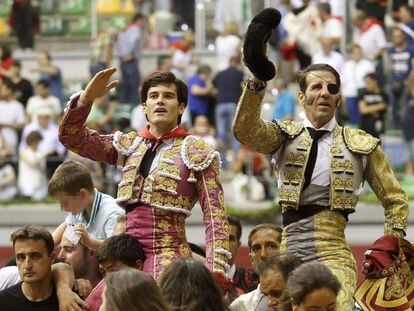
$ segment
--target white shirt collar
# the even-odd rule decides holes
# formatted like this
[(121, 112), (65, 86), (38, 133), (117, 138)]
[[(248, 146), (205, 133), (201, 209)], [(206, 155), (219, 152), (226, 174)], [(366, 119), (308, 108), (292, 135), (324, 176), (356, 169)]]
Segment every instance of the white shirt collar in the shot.
[[(317, 129), (320, 130), (326, 130), (330, 132), (331, 132), (335, 129), (337, 125), (337, 122), (334, 116), (332, 119), (320, 128)], [(303, 122), (304, 126), (305, 127), (309, 127), (314, 128), (314, 127), (307, 117), (305, 115), (305, 118)]]

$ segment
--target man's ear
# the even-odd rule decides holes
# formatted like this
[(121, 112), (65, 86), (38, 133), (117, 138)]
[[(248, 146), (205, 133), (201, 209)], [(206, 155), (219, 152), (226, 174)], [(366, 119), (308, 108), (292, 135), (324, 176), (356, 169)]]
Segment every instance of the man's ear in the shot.
[(179, 103), (178, 107), (178, 111), (180, 115), (183, 115), (186, 107), (187, 106), (183, 103)]
[(137, 270), (141, 270), (142, 272), (143, 268), (143, 264), (142, 260), (138, 259), (137, 261), (136, 259), (135, 266)]
[(297, 97), (299, 105), (304, 106), (305, 99), (306, 97), (304, 93), (305, 92), (299, 91), (298, 90)]
[(292, 311), (297, 311), (299, 307), (298, 306), (296, 302), (292, 296), (290, 299), (290, 302), (292, 307)]
[(145, 102), (143, 103), (142, 104), (142, 110), (144, 114), (146, 114), (147, 106)]

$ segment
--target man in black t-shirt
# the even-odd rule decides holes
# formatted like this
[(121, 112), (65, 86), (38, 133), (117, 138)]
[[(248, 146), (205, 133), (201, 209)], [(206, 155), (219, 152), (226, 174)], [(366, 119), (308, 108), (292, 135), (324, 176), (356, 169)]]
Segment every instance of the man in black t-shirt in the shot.
[(366, 87), (361, 93), (359, 97), (359, 102), (358, 104), (361, 115), (359, 128), (363, 130), (377, 138), (379, 138), (379, 135), (385, 132), (385, 124), (384, 119), (385, 113), (387, 108), (388, 98), (385, 92), (381, 91), (378, 85), (376, 75), (372, 73), (365, 76), (364, 79)]
[(17, 60), (13, 60), (10, 70), (10, 79), (14, 86), (14, 95), (15, 99), (22, 103), (25, 108), (30, 97), (34, 96), (33, 87), (30, 81), (26, 79), (21, 76), (21, 62)]
[(52, 280), (51, 266), (55, 258), (54, 251), (54, 242), (51, 234), (45, 229), (41, 227), (29, 225), (15, 231), (11, 237), (17, 264), (19, 272), (22, 282), (5, 290), (0, 292), (0, 305), (2, 310), (9, 310), (18, 311), (23, 310), (48, 311), (59, 310), (59, 304)]

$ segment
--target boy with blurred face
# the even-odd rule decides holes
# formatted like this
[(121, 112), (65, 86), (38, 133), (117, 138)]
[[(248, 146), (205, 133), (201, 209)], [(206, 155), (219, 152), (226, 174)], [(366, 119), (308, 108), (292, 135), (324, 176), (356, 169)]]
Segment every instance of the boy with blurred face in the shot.
[(143, 82), (141, 90), (141, 104), (149, 125), (138, 132), (123, 133), (118, 132), (113, 135), (101, 135), (87, 128), (84, 124), (94, 100), (104, 95), (119, 82), (110, 80), (116, 69), (110, 68), (98, 73), (89, 83), (84, 92), (73, 97), (69, 105), (60, 129), (60, 139), (63, 144), (80, 155), (91, 159), (121, 166), (123, 174), (118, 189), (117, 203), (126, 209), (126, 233), (135, 237), (140, 241), (147, 259), (144, 264), (143, 270), (158, 279), (165, 267), (176, 258), (187, 258), (192, 256), (185, 237), (184, 227), (186, 218), (198, 200), (205, 215), (207, 253), (206, 264), (212, 270), (225, 272), (229, 269), (228, 260), (231, 256), (228, 250), (228, 227), (224, 205), (222, 189), (219, 177), (219, 160), (218, 153), (201, 139), (188, 134), (179, 125), (186, 106), (188, 93), (187, 86), (170, 72), (155, 72)]
[(404, 236), (407, 225), (408, 209), (407, 197), (394, 175), (387, 159), (380, 146), (380, 141), (361, 130), (339, 126), (335, 117), (336, 111), (341, 102), (340, 86), (341, 80), (338, 72), (328, 64), (314, 64), (299, 72), (298, 76), (299, 90), (297, 95), (299, 103), (305, 109), (305, 120), (300, 122), (276, 120), (268, 123), (260, 118), (260, 104), (265, 93), (266, 83), (253, 76), (247, 83), (245, 90), (239, 102), (233, 126), (233, 131), (237, 139), (252, 150), (273, 156), (277, 171), (279, 202), (282, 209), (283, 229), (280, 251), (293, 253), (305, 262), (320, 261), (326, 264), (338, 278), (341, 283), (341, 291), (338, 297), (338, 310), (352, 310), (357, 277), (355, 260), (346, 241), (344, 232), (349, 214), (354, 211), (366, 179), (385, 209), (385, 233), (401, 237)]
[(59, 310), (59, 304), (52, 280), (51, 266), (54, 260), (55, 256), (53, 251), (54, 247), (53, 239), (51, 235), (46, 229), (35, 226), (26, 226), (14, 232), (11, 237), (13, 245), (17, 265), (22, 282), (5, 290), (0, 293), (0, 304), (4, 310)]

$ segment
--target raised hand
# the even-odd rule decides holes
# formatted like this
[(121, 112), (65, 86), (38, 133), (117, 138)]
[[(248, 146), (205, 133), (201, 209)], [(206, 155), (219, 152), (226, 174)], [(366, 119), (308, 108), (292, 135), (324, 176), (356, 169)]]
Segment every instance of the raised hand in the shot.
[(111, 89), (115, 87), (119, 84), (119, 80), (109, 81), (111, 77), (117, 70), (115, 67), (112, 67), (101, 71), (96, 74), (88, 84), (82, 94), (79, 101), (86, 105), (92, 105), (95, 99), (104, 96)]

